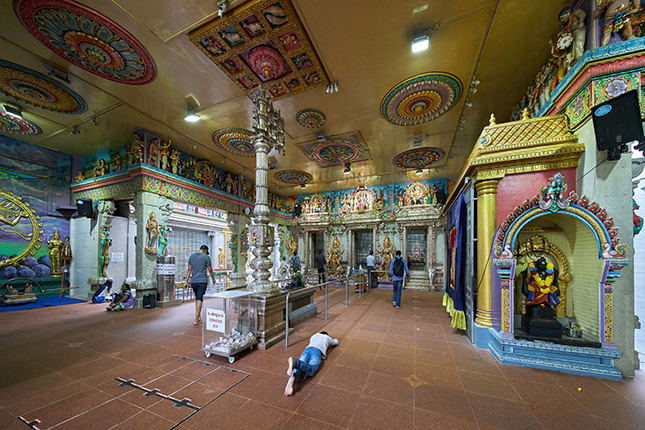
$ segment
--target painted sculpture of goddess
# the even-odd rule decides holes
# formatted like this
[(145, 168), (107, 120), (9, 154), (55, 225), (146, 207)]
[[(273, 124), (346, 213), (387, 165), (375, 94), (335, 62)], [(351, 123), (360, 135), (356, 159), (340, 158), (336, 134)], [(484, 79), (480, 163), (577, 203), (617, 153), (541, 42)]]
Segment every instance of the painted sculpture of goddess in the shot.
[(48, 241), (49, 255), (50, 264), (52, 277), (59, 277), (62, 275), (61, 270), (61, 253), (63, 246), (63, 242), (60, 238), (59, 230), (55, 229), (52, 239)]
[(632, 23), (633, 13), (640, 11), (640, 1), (636, 2), (632, 8), (632, 0), (597, 0), (598, 8), (593, 15), (593, 19), (598, 19), (604, 12), (603, 21), (603, 34), (601, 42), (601, 46), (606, 46), (608, 45), (613, 33), (621, 32), (621, 34), (625, 40), (629, 40), (634, 39)]

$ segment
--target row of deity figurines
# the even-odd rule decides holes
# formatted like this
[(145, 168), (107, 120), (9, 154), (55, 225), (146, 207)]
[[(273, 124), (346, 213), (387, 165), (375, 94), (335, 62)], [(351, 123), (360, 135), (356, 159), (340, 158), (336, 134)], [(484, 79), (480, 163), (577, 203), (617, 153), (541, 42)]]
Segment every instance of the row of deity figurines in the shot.
[(301, 197), (302, 213), (311, 214), (327, 212), (331, 213), (338, 212), (342, 213), (355, 212), (429, 204), (435, 205), (443, 203), (440, 195), (446, 195), (442, 188), (435, 183), (431, 184), (417, 182), (404, 186), (397, 186), (374, 189), (361, 186), (351, 191), (341, 191)]
[[(513, 110), (511, 116), (511, 121), (522, 120), (522, 113), (526, 107), (531, 117), (535, 117), (541, 109), (550, 99), (553, 91), (584, 53), (588, 27), (585, 22), (588, 17), (586, 13), (580, 8), (573, 10), (569, 7), (564, 7), (558, 15), (560, 31), (548, 41), (551, 47), (551, 55), (548, 61), (541, 68), (527, 93)], [(645, 35), (645, 14), (639, 0), (596, 0), (598, 7), (590, 17), (594, 20), (600, 20), (602, 29), (601, 46), (607, 46), (615, 35), (619, 35), (621, 40), (630, 40)]]

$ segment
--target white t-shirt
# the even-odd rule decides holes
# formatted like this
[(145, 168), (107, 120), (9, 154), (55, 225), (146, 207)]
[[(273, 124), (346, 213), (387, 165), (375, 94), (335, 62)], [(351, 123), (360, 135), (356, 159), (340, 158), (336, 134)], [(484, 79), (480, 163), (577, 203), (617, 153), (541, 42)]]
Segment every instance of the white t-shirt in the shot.
[(308, 346), (314, 347), (318, 349), (322, 352), (323, 359), (327, 358), (326, 357), (326, 352), (329, 346), (335, 346), (339, 344), (339, 341), (327, 335), (321, 333), (317, 333), (310, 338), (310, 342)]
[(375, 257), (372, 255), (368, 255), (366, 259), (366, 265), (369, 267), (374, 267), (375, 265)]

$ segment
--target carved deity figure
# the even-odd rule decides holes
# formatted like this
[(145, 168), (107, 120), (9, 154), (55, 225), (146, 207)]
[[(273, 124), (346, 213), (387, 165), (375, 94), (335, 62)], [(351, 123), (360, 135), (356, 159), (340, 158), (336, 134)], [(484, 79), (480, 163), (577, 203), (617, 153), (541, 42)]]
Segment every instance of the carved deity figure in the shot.
[(73, 256), (72, 253), (69, 237), (66, 237), (61, 252), (61, 257), (63, 261), (64, 262), (68, 262), (72, 261)]
[(169, 165), (169, 161), (170, 149), (171, 141), (170, 140), (167, 142), (162, 142), (159, 146), (160, 165), (159, 167), (163, 170), (167, 170)]
[(61, 270), (61, 252), (64, 244), (60, 237), (59, 231), (55, 229), (52, 239), (48, 241), (49, 255), (50, 264), (52, 277), (58, 277), (62, 275)]
[(167, 247), (169, 242), (166, 233), (166, 226), (162, 225), (159, 226), (158, 248), (157, 255), (160, 256), (167, 256), (168, 252)]
[(158, 167), (159, 143), (158, 145), (159, 140), (155, 137), (150, 143), (148, 148), (148, 152), (147, 163), (148, 164), (154, 167)]
[(110, 232), (108, 227), (103, 227), (100, 234), (101, 242), (101, 250), (100, 265), (101, 277), (108, 277), (107, 270), (108, 266), (110, 262), (110, 257), (109, 250), (112, 243), (112, 239), (110, 237)]
[(218, 248), (218, 267), (221, 268), (225, 269), (226, 268), (225, 255), (223, 248), (219, 247), (221, 248)]
[(344, 247), (341, 246), (337, 235), (334, 239), (333, 242), (331, 251), (327, 251), (328, 255), (328, 260), (327, 267), (330, 272), (338, 270), (342, 266), (340, 261), (341, 257), (344, 252)]
[(605, 46), (609, 44), (612, 34), (620, 32), (622, 36), (625, 40), (629, 40), (634, 39), (632, 24), (633, 14), (640, 10), (640, 1), (636, 2), (632, 7), (632, 0), (596, 0), (599, 8), (593, 13), (593, 18), (598, 19), (604, 12), (603, 21), (603, 36), (601, 42), (601, 46)]
[(225, 181), (225, 189), (227, 193), (232, 194), (236, 194), (235, 190), (234, 192), (235, 184), (230, 174), (227, 174)]
[(178, 170), (180, 157), (180, 152), (177, 150), (173, 149), (170, 155), (170, 160), (171, 170), (174, 175), (178, 174)]
[(549, 307), (556, 307), (560, 302), (558, 296), (560, 292), (558, 285), (558, 272), (554, 268), (553, 264), (548, 262), (544, 256), (540, 256), (538, 259), (530, 263), (523, 273), (522, 284), (522, 291), (527, 298), (526, 303), (527, 306), (538, 306), (542, 308)]
[(229, 244), (230, 253), (233, 269), (233, 273), (237, 273), (238, 258), (237, 255), (237, 237), (236, 235), (232, 235)]
[(123, 167), (123, 162), (122, 157), (120, 152), (119, 152), (115, 154), (115, 159), (114, 157), (115, 162), (115, 166), (116, 172), (121, 172)]
[(126, 148), (126, 152), (128, 155), (128, 165), (138, 164), (143, 162), (143, 157), (145, 145), (139, 134), (135, 133), (133, 135), (133, 140), (130, 145)]
[[(381, 245), (377, 244), (377, 251), (382, 259), (381, 266), (381, 270), (388, 272), (390, 267), (391, 260), (394, 258), (396, 250), (390, 238), (387, 234), (383, 242), (383, 247), (381, 251), (380, 246)], [(387, 273), (379, 273), (379, 278), (383, 279), (387, 277)]]
[(94, 171), (94, 179), (95, 181), (98, 177), (103, 176), (106, 174), (106, 163), (104, 159), (97, 159), (96, 164)]
[(148, 220), (146, 226), (146, 246), (145, 251), (151, 254), (156, 255), (157, 251), (157, 245), (159, 233), (158, 224), (156, 217), (154, 212), (150, 212)]
[(376, 195), (374, 206), (375, 209), (383, 209), (385, 206), (383, 189), (379, 189)]
[(75, 178), (75, 182), (80, 182), (86, 179), (87, 179), (84, 174), (80, 169), (78, 172), (78, 173)]
[(298, 250), (298, 242), (296, 237), (292, 232), (288, 237), (286, 245), (288, 251), (288, 255), (291, 256)]

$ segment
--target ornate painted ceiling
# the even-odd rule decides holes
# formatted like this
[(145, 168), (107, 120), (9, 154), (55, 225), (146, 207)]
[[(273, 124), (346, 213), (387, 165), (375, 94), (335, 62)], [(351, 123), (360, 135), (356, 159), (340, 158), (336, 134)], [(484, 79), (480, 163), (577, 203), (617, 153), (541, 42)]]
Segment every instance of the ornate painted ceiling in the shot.
[[(506, 119), (550, 54), (548, 38), (558, 31), (557, 13), (570, 1), (527, 2), (518, 0), (346, 1), (263, 0), (259, 1), (229, 0), (231, 7), (219, 20), (216, 0), (157, 1), (127, 0), (14, 0), (0, 3), (0, 102), (20, 106), (25, 121), (0, 120), (0, 133), (82, 158), (130, 142), (133, 131), (144, 128), (171, 141), (177, 148), (224, 169), (254, 179), (255, 158), (250, 136), (253, 104), (249, 96), (259, 81), (265, 82), (285, 120), (286, 156), (271, 153), (277, 168), (269, 174), (269, 190), (284, 196), (422, 179), (456, 178), (491, 113)], [(429, 27), (430, 48), (414, 54), (409, 47), (415, 30)], [(189, 106), (196, 109), (202, 120), (193, 124), (183, 120)], [(47, 74), (52, 65), (68, 73), (69, 83)], [(337, 82), (338, 91), (325, 91), (329, 82)], [(351, 162), (352, 174), (342, 174), (346, 162)], [(470, 84), (474, 78), (481, 82), (474, 93)], [(70, 134), (76, 126), (82, 133)]]

